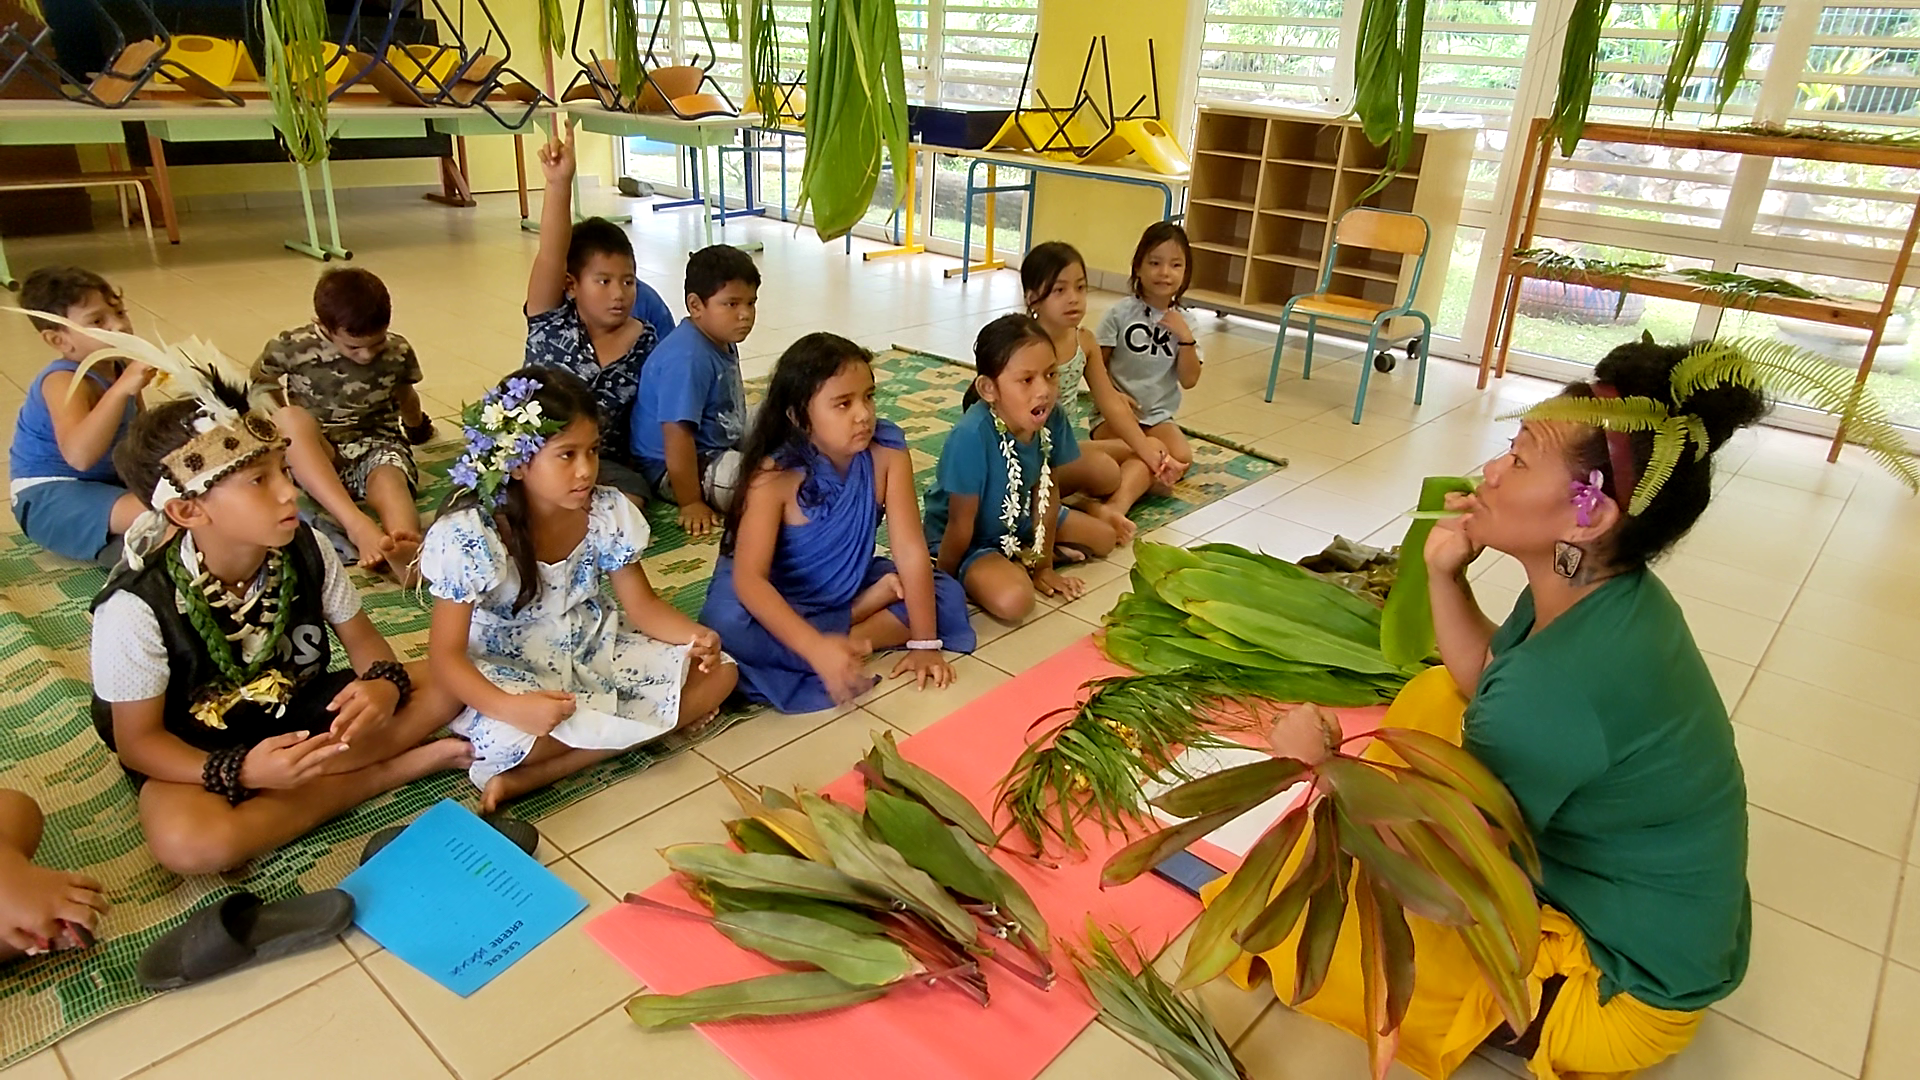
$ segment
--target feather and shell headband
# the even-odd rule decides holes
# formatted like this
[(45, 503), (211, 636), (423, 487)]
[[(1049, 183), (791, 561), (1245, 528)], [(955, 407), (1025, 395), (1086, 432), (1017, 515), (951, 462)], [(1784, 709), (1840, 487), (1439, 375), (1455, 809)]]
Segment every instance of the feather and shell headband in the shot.
[[(1847, 418), (1848, 439), (1864, 448), (1879, 464), (1911, 490), (1920, 492), (1920, 470), (1884, 404), (1864, 386), (1857, 386), (1855, 372), (1832, 365), (1823, 355), (1776, 341), (1747, 339), (1701, 343), (1677, 364), (1670, 375), (1670, 397), (1683, 402), (1702, 390), (1717, 386), (1738, 386), (1797, 401)], [(1644, 512), (1689, 451), (1700, 460), (1713, 449), (1707, 426), (1699, 416), (1671, 410), (1666, 403), (1645, 396), (1622, 396), (1604, 384), (1596, 384), (1594, 397), (1555, 396), (1502, 419), (1581, 424), (1608, 432), (1615, 483), (1632, 488), (1625, 512), (1633, 516)], [(1649, 463), (1636, 479), (1632, 473), (1630, 452), (1624, 469), (1620, 463), (1626, 436), (1640, 432), (1652, 432), (1653, 446)]]
[(194, 432), (186, 443), (161, 458), (162, 474), (151, 493), (145, 493), (149, 510), (128, 530), (125, 547), (130, 565), (138, 569), (145, 554), (166, 534), (164, 507), (173, 500), (199, 496), (232, 472), (285, 445), (270, 415), (272, 401), (266, 394), (249, 392), (249, 371), (208, 342), (194, 336), (163, 347), (131, 333), (82, 326), (54, 313), (7, 307), (11, 311), (64, 326), (100, 342), (102, 346), (79, 363), (70, 392), (77, 391), (81, 379), (96, 365), (116, 359), (142, 363), (156, 371), (155, 386), (199, 405), (193, 420)]

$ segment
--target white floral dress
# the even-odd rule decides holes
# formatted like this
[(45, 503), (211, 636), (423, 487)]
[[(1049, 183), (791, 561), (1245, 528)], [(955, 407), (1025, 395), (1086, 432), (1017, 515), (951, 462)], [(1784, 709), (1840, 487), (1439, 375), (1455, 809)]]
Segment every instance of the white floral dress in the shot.
[[(542, 689), (576, 694), (576, 714), (551, 732), (562, 744), (622, 750), (654, 739), (675, 728), (689, 665), (689, 646), (657, 641), (624, 624), (618, 604), (602, 593), (602, 583), (612, 572), (639, 561), (649, 539), (649, 527), (637, 508), (612, 487), (597, 487), (589, 503), (587, 534), (565, 561), (539, 564), (541, 588), (521, 611), (512, 611), (520, 582), (512, 560), (491, 523), (475, 508), (444, 515), (428, 530), (419, 564), (433, 597), (473, 605), (468, 652), (479, 671), (500, 689), (515, 693)], [(448, 726), (473, 744), (474, 760), (468, 774), (477, 787), (523, 761), (535, 743), (534, 735), (468, 707)]]

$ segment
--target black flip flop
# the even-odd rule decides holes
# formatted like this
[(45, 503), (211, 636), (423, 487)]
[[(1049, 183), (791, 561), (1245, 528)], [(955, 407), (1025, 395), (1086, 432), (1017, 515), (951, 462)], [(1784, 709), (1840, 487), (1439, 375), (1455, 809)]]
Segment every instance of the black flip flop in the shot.
[(344, 932), (352, 923), (355, 903), (350, 895), (340, 890), (330, 889), (269, 903), (252, 893), (240, 892), (199, 910), (184, 923), (157, 940), (140, 957), (137, 974), (139, 985), (150, 990), (168, 990), (188, 986), (229, 972), (315, 948)]
[[(481, 820), (491, 826), (526, 854), (533, 855), (538, 844), (539, 834), (531, 824), (503, 813), (496, 813), (482, 816)], [(359, 861), (360, 865), (364, 865), (401, 834), (407, 825), (395, 825), (380, 830), (371, 835), (363, 849)]]

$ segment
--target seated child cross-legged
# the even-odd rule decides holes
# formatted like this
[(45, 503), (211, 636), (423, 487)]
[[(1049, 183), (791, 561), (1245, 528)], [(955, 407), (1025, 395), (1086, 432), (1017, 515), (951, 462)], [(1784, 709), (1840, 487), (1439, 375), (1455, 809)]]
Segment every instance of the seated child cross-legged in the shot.
[(688, 317), (658, 342), (641, 373), (631, 432), (631, 450), (656, 493), (665, 489), (679, 505), (679, 521), (690, 536), (702, 536), (717, 525), (731, 504), (741, 468), (740, 443), (749, 421), (737, 347), (752, 331), (761, 276), (749, 255), (730, 245), (713, 245), (689, 255), (685, 282)]
[[(243, 396), (244, 371), (218, 355), (192, 357), (234, 377), (232, 388), (187, 366), (188, 351), (207, 348), (194, 340), (167, 352), (132, 338), (129, 353), (166, 373), (190, 397), (143, 412), (116, 454), (121, 472), (151, 507), (127, 532), (125, 568), (111, 577), (93, 605), (92, 663), (95, 727), (139, 789), (140, 820), (159, 863), (182, 875), (224, 871), (292, 840), (377, 794), (470, 759), (467, 743), (457, 739), (427, 740), (453, 716), (456, 704), (421, 663), (403, 667), (366, 614), (333, 549), (298, 518), (296, 493), (274, 423)], [(354, 667), (330, 672), (329, 626)]]
[[(910, 457), (902, 429), (876, 415), (871, 354), (846, 338), (816, 331), (799, 339), (780, 357), (743, 452), (756, 465), (726, 519), (721, 551), (701, 616), (737, 663), (746, 696), (789, 713), (813, 711), (856, 698), (875, 683), (863, 673), (863, 660), (876, 649), (907, 648), (893, 674), (914, 677), (918, 685), (946, 686), (953, 674), (941, 651), (971, 652), (976, 638), (968, 620), (965, 594), (958, 582), (932, 566), (921, 525)], [(875, 554), (876, 531), (884, 511), (894, 560)]]
[(544, 143), (538, 154), (546, 182), (541, 217), (540, 244), (530, 271), (524, 311), (527, 319), (525, 366), (567, 371), (588, 385), (600, 412), (599, 480), (641, 504), (652, 495), (628, 448), (631, 418), (642, 368), (665, 328), (652, 326), (634, 315), (639, 283), (632, 242), (620, 226), (597, 216), (574, 222), (571, 216), (572, 182), (576, 165), (574, 134), (570, 120), (563, 138)]
[(1112, 525), (1061, 504), (1051, 470), (1078, 459), (1077, 441), (1057, 405), (1057, 362), (1052, 341), (1031, 317), (1018, 313), (1000, 316), (981, 329), (975, 344), (976, 376), (963, 401), (963, 414), (942, 447), (934, 485), (927, 495), (925, 534), (937, 539), (937, 566), (962, 581), (967, 594), (994, 618), (1016, 622), (1031, 611), (1037, 593), (1078, 597), (1085, 587), (1079, 579), (1058, 575), (1053, 568), (1056, 543), (1069, 544), (1098, 557), (1110, 553), (1118, 540)]
[(1152, 471), (1152, 489), (1164, 495), (1192, 463), (1192, 451), (1174, 417), (1184, 390), (1197, 385), (1202, 363), (1192, 331), (1177, 304), (1191, 283), (1191, 252), (1185, 232), (1178, 224), (1156, 221), (1144, 231), (1131, 262), (1131, 295), (1112, 305), (1095, 332), (1101, 356), (1088, 358), (1087, 378), (1100, 415), (1091, 433), (1094, 439), (1120, 438)]
[(69, 558), (112, 565), (119, 555), (118, 539), (144, 508), (122, 481), (112, 461), (112, 452), (141, 408), (141, 392), (154, 373), (139, 362), (102, 364), (81, 377), (75, 371), (102, 344), (86, 333), (90, 329), (126, 332), (132, 328), (120, 293), (96, 273), (75, 267), (52, 267), (33, 271), (22, 286), (20, 301), (35, 327), (59, 356), (35, 378), (20, 409), (10, 451), (11, 504), (23, 533), (43, 548)]
[[(269, 341), (251, 370), (254, 385), (269, 388), (281, 405), (274, 418), (288, 442), (287, 457), (298, 484), (337, 521), (358, 553), (359, 564), (368, 571), (387, 571), (403, 585), (413, 585), (421, 528), (415, 497), (417, 471), (410, 445), (431, 439), (432, 428), (415, 387), (422, 379), (418, 358), (407, 340), (389, 330), (392, 312), (389, 292), (380, 278), (363, 269), (347, 268), (324, 272), (313, 291), (314, 319)], [(357, 499), (365, 499), (377, 518), (361, 511)]]
[[(526, 368), (511, 375), (466, 412), (467, 450), (448, 473), (457, 491), (428, 532), (420, 566), (434, 600), (428, 655), (464, 708), (449, 727), (474, 745), (470, 775), (488, 812), (501, 803), (678, 728), (695, 728), (713, 717), (735, 684), (737, 671), (721, 657), (719, 636), (685, 616), (654, 593), (640, 565), (650, 532), (640, 510), (613, 488), (597, 486), (600, 435), (595, 397), (583, 382), (560, 370)], [(602, 582), (610, 583), (618, 607), (603, 603)]]

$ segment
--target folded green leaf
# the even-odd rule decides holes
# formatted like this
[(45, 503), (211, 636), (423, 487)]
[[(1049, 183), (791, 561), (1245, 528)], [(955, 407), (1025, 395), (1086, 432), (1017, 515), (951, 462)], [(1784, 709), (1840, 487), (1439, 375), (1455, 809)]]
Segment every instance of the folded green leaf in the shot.
[(936, 775), (903, 758), (891, 731), (876, 734), (872, 746), (879, 756), (881, 774), (887, 779), (915, 796), (943, 818), (963, 829), (976, 843), (990, 847), (996, 843), (997, 835), (990, 823), (970, 801)]
[(764, 976), (675, 995), (643, 994), (630, 999), (625, 1009), (631, 1020), (645, 1029), (753, 1017), (814, 1013), (875, 1000), (888, 992), (886, 987), (852, 985), (823, 971)]
[(883, 986), (907, 976), (914, 968), (914, 962), (905, 949), (891, 940), (854, 933), (835, 925), (796, 914), (776, 911), (743, 911), (719, 915), (713, 925), (736, 944), (780, 962), (809, 964), (857, 986)]
[(949, 890), (976, 901), (995, 903), (998, 890), (995, 884), (962, 849), (974, 847), (971, 839), (956, 840), (939, 817), (920, 803), (870, 790), (866, 800), (866, 815), (884, 842), (902, 855), (910, 865), (924, 871)]
[(959, 944), (972, 945), (979, 935), (976, 923), (931, 876), (909, 864), (897, 851), (866, 836), (861, 818), (848, 809), (808, 792), (800, 792), (799, 803), (832, 855), (836, 869), (857, 882), (901, 902), (928, 919)]
[(663, 849), (662, 855), (672, 869), (699, 879), (737, 889), (770, 891), (868, 907), (886, 907), (886, 898), (830, 866), (801, 859), (776, 855), (736, 852), (720, 844), (680, 844)]
[(1401, 544), (1398, 574), (1383, 611), (1379, 639), (1383, 656), (1390, 662), (1404, 666), (1423, 661), (1434, 651), (1435, 641), (1424, 548), (1437, 518), (1459, 513), (1444, 509), (1446, 494), (1472, 492), (1474, 483), (1466, 477), (1426, 477), (1422, 483), (1417, 512)]

